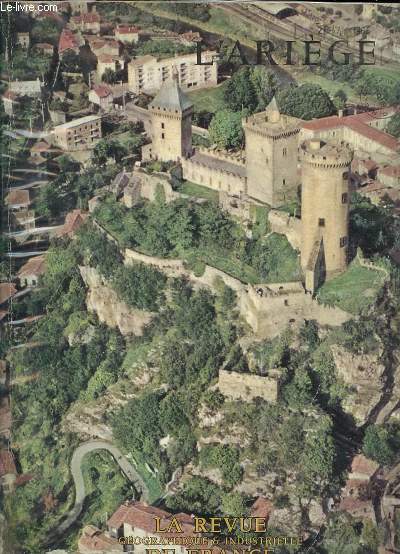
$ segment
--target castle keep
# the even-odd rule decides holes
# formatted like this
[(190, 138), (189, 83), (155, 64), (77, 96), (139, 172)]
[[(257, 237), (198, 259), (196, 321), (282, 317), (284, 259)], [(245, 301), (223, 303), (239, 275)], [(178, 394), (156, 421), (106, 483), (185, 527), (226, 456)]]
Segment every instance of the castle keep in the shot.
[[(312, 293), (326, 280), (345, 270), (347, 265), (349, 176), (352, 153), (343, 141), (339, 144), (330, 140), (323, 141), (319, 138), (306, 139), (299, 148), (302, 125), (302, 120), (281, 114), (274, 97), (265, 111), (245, 118), (242, 123), (245, 136), (245, 160), (241, 155), (204, 148), (192, 149), (191, 128), (192, 104), (180, 89), (176, 75), (164, 83), (149, 108), (152, 118), (152, 144), (143, 147), (143, 159), (173, 160), (181, 163), (183, 178), (218, 191), (220, 195), (232, 197), (249, 204), (266, 204), (273, 208), (281, 206), (297, 196), (300, 181), (302, 185), (302, 214), (298, 239), (301, 249), (301, 263), (304, 274), (306, 290)], [(301, 174), (298, 164), (300, 160)]]
[(300, 150), (300, 157), (302, 173), (302, 221), (301, 264), (304, 271), (306, 290), (314, 291), (327, 277), (328, 279), (345, 270), (347, 265), (348, 226), (349, 212), (349, 178), (352, 153), (348, 148), (331, 143), (327, 143), (319, 139), (312, 139), (302, 143)]

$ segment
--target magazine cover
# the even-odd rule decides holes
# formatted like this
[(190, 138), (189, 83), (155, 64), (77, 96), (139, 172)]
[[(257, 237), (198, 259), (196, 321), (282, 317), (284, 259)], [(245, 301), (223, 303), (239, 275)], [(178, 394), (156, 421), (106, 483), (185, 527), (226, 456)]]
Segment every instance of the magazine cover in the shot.
[(0, 554), (397, 554), (400, 550), (400, 9), (397, 3), (276, 2), (28, 1), (0, 2), (1, 28), (0, 111), (1, 135), (0, 345)]

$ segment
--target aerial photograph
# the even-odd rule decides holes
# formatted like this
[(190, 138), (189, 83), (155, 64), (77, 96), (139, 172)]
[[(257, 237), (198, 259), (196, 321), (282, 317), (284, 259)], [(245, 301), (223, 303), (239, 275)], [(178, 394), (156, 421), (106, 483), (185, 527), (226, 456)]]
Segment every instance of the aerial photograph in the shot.
[(400, 554), (400, 4), (375, 2), (129, 1), (0, 1), (0, 180), (0, 554)]

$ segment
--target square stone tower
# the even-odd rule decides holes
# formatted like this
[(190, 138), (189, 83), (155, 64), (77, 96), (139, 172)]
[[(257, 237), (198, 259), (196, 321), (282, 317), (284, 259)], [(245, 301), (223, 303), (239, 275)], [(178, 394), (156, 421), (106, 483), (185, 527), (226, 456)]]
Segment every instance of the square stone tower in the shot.
[(193, 109), (192, 103), (190, 101), (180, 88), (178, 82), (178, 77), (175, 72), (172, 77), (163, 83), (159, 92), (149, 106), (149, 110), (151, 114), (152, 126), (152, 157), (164, 161), (179, 161), (190, 156), (192, 152), (192, 133), (191, 124)]
[(314, 292), (325, 279), (330, 279), (346, 269), (348, 261), (347, 254), (348, 244), (349, 204), (349, 180), (350, 166), (353, 154), (348, 146), (325, 142), (319, 139), (309, 139), (302, 144), (300, 150), (300, 156), (302, 171), (302, 201), (301, 216), (302, 224), (301, 263), (305, 277), (305, 285), (307, 290)]
[(247, 194), (251, 197), (275, 207), (282, 205), (296, 195), (299, 182), (297, 170), (298, 154), (298, 140), (300, 129), (300, 120), (280, 113), (274, 97), (264, 112), (255, 114), (244, 119), (243, 126), (245, 134), (246, 152)]

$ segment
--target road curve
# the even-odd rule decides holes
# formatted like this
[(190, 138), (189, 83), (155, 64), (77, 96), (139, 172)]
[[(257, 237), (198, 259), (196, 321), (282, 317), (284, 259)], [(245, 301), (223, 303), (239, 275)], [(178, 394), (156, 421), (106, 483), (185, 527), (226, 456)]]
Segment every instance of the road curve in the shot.
[(142, 493), (142, 499), (148, 501), (148, 490), (143, 480), (134, 467), (118, 448), (109, 442), (98, 440), (92, 440), (81, 444), (74, 452), (70, 464), (71, 474), (74, 482), (75, 490), (75, 502), (73, 508), (69, 511), (65, 520), (55, 529), (53, 537), (62, 535), (77, 519), (81, 513), (86, 495), (84, 480), (81, 465), (85, 456), (90, 453), (99, 450), (105, 450), (110, 453), (127, 479), (141, 489)]

